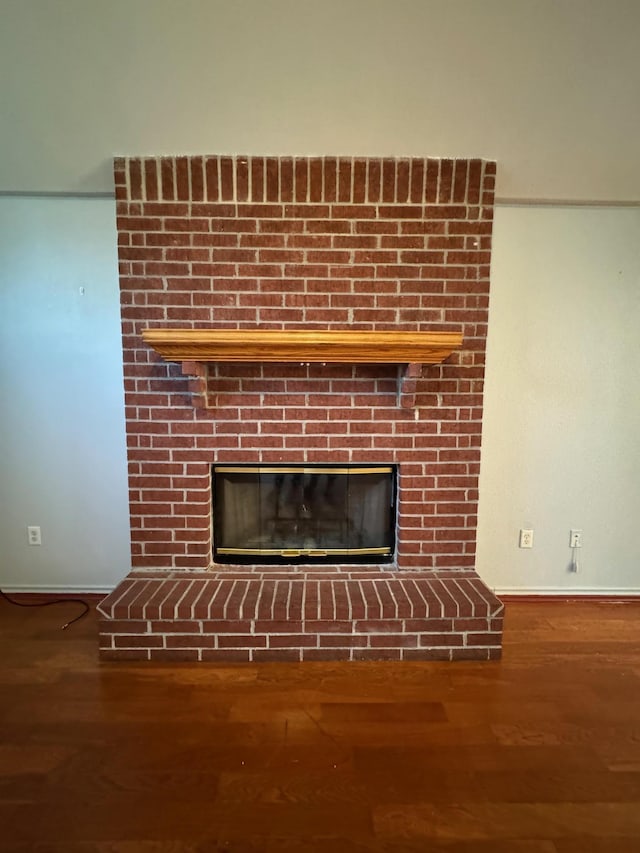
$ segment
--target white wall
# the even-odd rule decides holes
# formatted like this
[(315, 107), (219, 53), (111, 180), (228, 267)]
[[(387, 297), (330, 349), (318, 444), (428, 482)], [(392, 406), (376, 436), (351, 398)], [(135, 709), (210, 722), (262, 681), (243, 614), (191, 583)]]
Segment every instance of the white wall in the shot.
[[(3, 404), (0, 425), (0, 587), (6, 589), (108, 590), (129, 571), (128, 508), (114, 202), (108, 199), (62, 199), (0, 198), (0, 398)], [(42, 546), (28, 546), (26, 525), (41, 526)]]
[[(503, 207), (496, 210), (480, 492), (478, 571), (498, 591), (555, 591), (560, 589), (640, 592), (640, 550), (635, 536), (640, 507), (640, 209)], [(569, 529), (583, 529), (584, 545), (579, 553), (580, 573), (570, 573)], [(534, 528), (534, 549), (518, 548), (518, 528)]]
[[(497, 591), (640, 591), (635, 525), (640, 514), (640, 393), (640, 335), (640, 208), (499, 207), (496, 212), (480, 499), (478, 571)], [(0, 391), (3, 403), (0, 439), (1, 544), (0, 587), (8, 589), (109, 589), (129, 568), (126, 470), (113, 201), (106, 199), (0, 198)], [(584, 530), (580, 573), (570, 574), (568, 536), (571, 527)], [(534, 527), (534, 549), (518, 549), (518, 528)], [(43, 546), (27, 546), (26, 525), (42, 526)]]
[(497, 195), (506, 198), (639, 200), (640, 171), (637, 167), (640, 16), (639, 0), (294, 0), (3, 0), (0, 33), (0, 111), (3, 127), (0, 189), (43, 191), (103, 191), (112, 188), (111, 159), (115, 154), (232, 153), (482, 156), (499, 160)]

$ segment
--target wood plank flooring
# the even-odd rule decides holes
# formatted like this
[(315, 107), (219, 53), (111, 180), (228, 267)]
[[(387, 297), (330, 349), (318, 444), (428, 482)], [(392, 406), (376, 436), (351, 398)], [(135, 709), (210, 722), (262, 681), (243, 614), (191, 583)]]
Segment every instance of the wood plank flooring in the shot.
[(507, 605), (502, 662), (241, 664), (99, 663), (95, 613), (63, 632), (59, 627), (77, 612), (76, 604), (24, 610), (0, 600), (0, 852), (77, 853), (284, 853), (445, 851), (452, 853), (636, 853), (640, 848), (640, 602), (512, 602)]

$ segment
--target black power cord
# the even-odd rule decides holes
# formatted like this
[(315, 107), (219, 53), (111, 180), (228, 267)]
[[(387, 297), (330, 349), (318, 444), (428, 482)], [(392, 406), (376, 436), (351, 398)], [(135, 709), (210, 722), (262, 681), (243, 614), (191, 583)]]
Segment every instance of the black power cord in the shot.
[(25, 603), (14, 600), (0, 589), (0, 597), (13, 605), (21, 607), (44, 607), (54, 605), (70, 603), (76, 603), (81, 604), (84, 608), (83, 612), (67, 622), (60, 628), (65, 631), (69, 626), (83, 618), (89, 612), (90, 608), (88, 603), (82, 599), (61, 598), (50, 601), (33, 603)]

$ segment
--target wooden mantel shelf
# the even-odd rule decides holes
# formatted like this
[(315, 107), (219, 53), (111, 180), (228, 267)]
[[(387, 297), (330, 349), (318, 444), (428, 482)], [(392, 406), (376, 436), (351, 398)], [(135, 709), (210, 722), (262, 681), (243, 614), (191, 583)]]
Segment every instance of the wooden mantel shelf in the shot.
[(168, 361), (181, 362), (183, 373), (196, 377), (195, 394), (206, 407), (210, 407), (206, 389), (207, 379), (206, 364), (213, 362), (379, 363), (406, 365), (404, 371), (399, 373), (398, 402), (404, 408), (415, 406), (416, 383), (422, 371), (422, 365), (441, 363), (462, 344), (462, 332), (450, 332), (327, 330), (256, 330), (149, 328), (142, 331), (143, 340)]
[(462, 342), (462, 334), (457, 332), (369, 331), (288, 330), (170, 329), (150, 328), (142, 331), (143, 339), (167, 361), (225, 362), (255, 362), (259, 361), (278, 362), (372, 363), (414, 363), (433, 364), (443, 362)]

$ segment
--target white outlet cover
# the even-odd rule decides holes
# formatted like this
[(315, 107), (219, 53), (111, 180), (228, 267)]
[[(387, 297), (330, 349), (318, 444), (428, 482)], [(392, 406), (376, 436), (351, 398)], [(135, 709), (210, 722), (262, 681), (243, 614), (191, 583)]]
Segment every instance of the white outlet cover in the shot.
[(524, 529), (520, 529), (519, 542), (519, 548), (529, 549), (533, 547), (533, 529), (526, 529), (522, 528)]

